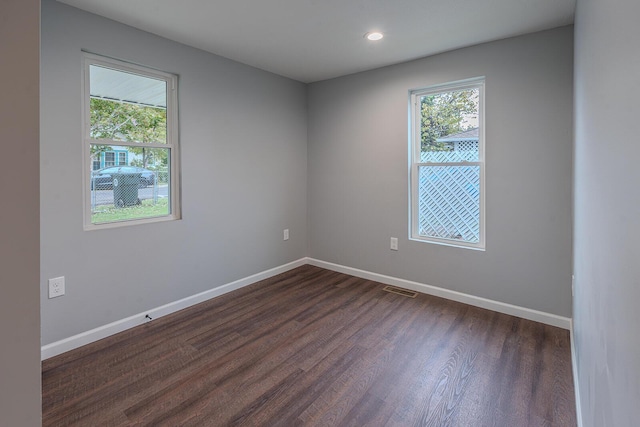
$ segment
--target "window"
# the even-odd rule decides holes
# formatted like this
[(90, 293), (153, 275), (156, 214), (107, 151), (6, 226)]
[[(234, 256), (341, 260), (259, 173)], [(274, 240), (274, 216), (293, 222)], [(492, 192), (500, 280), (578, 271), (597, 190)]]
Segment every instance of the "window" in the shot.
[(411, 125), (410, 140), (410, 209), (411, 239), (484, 250), (484, 125), (483, 112), (484, 78), (478, 78), (410, 91), (410, 121)]
[(105, 160), (104, 165), (105, 163), (105, 167), (114, 166), (115, 164), (115, 153), (113, 152), (105, 152), (104, 154)]
[(84, 54), (83, 111), (83, 132), (85, 203), (85, 229), (91, 229), (179, 218), (178, 176), (177, 79), (174, 75), (90, 54)]

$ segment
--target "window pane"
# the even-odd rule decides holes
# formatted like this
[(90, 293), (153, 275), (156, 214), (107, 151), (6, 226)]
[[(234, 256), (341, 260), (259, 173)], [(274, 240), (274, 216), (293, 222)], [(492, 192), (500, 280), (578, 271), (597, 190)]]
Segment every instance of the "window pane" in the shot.
[(115, 153), (113, 152), (105, 152), (104, 155), (104, 160), (105, 166), (114, 166), (115, 164)]
[(418, 232), (420, 236), (455, 240), (478, 244), (480, 237), (480, 226), (479, 222), (480, 214), (480, 166), (420, 166), (419, 170), (418, 207)]
[(167, 86), (165, 81), (107, 68), (90, 65), (90, 137), (97, 140), (104, 139), (119, 141), (146, 143), (167, 143), (167, 117), (166, 113), (167, 99)]
[(476, 88), (438, 93), (420, 96), (420, 162), (434, 162), (439, 163), (448, 162), (479, 161), (479, 90)]
[(105, 161), (101, 168), (92, 172), (90, 179), (91, 223), (96, 224), (109, 222), (165, 216), (171, 214), (171, 188), (170, 181), (171, 159), (171, 150), (162, 148), (147, 148), (143, 146), (130, 147), (124, 146), (107, 146), (95, 144), (91, 144), (91, 164), (95, 166), (101, 159), (106, 159), (110, 151), (113, 156), (117, 150), (119, 159), (126, 159), (126, 163), (117, 165), (109, 164)]

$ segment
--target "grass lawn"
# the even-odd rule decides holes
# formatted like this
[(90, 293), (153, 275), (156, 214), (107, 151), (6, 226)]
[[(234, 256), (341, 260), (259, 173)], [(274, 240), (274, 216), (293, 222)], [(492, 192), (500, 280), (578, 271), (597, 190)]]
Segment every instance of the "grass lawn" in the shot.
[(141, 205), (118, 208), (114, 206), (100, 206), (92, 214), (91, 222), (95, 224), (118, 221), (164, 216), (169, 214), (168, 198), (160, 198), (155, 205), (151, 199), (143, 200)]

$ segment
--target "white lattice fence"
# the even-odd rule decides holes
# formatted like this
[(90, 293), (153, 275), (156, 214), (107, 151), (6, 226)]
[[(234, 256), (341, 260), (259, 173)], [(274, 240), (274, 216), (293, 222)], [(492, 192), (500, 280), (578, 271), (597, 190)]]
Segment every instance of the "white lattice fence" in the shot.
[[(473, 243), (479, 242), (480, 232), (479, 216), (480, 204), (479, 196), (480, 166), (420, 166), (419, 171), (419, 202), (418, 209), (419, 233), (424, 236), (448, 239), (462, 240)], [(439, 152), (449, 154), (454, 152)]]
[(459, 141), (455, 143), (456, 149), (457, 151), (472, 152), (476, 152), (475, 156), (477, 159), (478, 147), (478, 140), (462, 140), (464, 141)]
[(470, 145), (468, 149), (462, 149), (446, 151), (423, 151), (420, 153), (421, 159), (420, 161), (424, 163), (429, 162), (436, 163), (459, 162), (477, 162), (479, 157), (477, 143), (474, 145)]

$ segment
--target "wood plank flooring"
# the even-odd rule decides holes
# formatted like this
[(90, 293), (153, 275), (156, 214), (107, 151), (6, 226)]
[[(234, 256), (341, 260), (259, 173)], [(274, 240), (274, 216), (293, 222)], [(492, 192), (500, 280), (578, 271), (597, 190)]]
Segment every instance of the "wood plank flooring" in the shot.
[(576, 426), (576, 420), (568, 331), (423, 294), (414, 299), (382, 291), (382, 284), (306, 265), (43, 362), (43, 426), (118, 426), (132, 425), (181, 426)]

